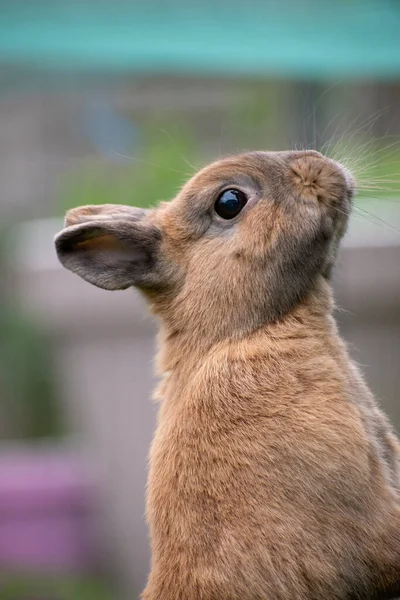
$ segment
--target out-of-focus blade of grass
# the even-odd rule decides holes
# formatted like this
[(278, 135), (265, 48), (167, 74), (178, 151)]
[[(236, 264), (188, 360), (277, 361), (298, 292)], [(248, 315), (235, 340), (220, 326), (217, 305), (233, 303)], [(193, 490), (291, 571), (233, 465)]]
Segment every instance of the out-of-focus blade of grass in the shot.
[(31, 598), (37, 600), (47, 600), (50, 598), (53, 600), (115, 600), (115, 594), (108, 585), (100, 581), (89, 578), (78, 578), (58, 576), (47, 577), (9, 574), (0, 576), (0, 600), (24, 600)]

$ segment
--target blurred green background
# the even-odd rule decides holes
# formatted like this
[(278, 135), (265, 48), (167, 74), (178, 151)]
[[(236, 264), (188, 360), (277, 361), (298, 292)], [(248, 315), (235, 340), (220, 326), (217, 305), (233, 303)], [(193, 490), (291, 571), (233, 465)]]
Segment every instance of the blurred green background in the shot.
[[(89, 454), (99, 470), (94, 512), (86, 512), (92, 557), (88, 567), (53, 565), (44, 558), (39, 569), (33, 557), (47, 549), (33, 547), (30, 557), (0, 542), (0, 598), (53, 597), (78, 600), (138, 597), (149, 564), (143, 510), (146, 453), (154, 422), (154, 409), (117, 405), (110, 419), (101, 420), (109, 399), (101, 395), (114, 376), (115, 397), (132, 394), (134, 401), (145, 405), (150, 388), (153, 331), (141, 325), (143, 316), (124, 327), (129, 314), (119, 301), (80, 287), (57, 267), (51, 241), (67, 209), (82, 204), (115, 202), (146, 206), (172, 198), (184, 181), (208, 161), (227, 154), (252, 149), (316, 148), (341, 161), (355, 172), (360, 186), (349, 244), (362, 264), (374, 265), (386, 284), (350, 276), (349, 298), (360, 311), (352, 326), (345, 318), (343, 324), (372, 385), (398, 428), (400, 421), (397, 406), (399, 339), (400, 139), (400, 4), (394, 0), (250, 0), (128, 1), (83, 0), (0, 1), (0, 201), (1, 219), (0, 270), (4, 283), (0, 291), (0, 454), (7, 457), (0, 473), (25, 452), (29, 473), (42, 472), (35, 449), (45, 441), (49, 453), (65, 443), (84, 450), (71, 461), (70, 472), (77, 473)], [(44, 511), (64, 518), (58, 548), (72, 538), (76, 516), (65, 516), (59, 499)], [(37, 508), (28, 505), (31, 492), (17, 476), (1, 494), (25, 494), (27, 512), (34, 521)], [(15, 539), (13, 527), (27, 519), (22, 513), (1, 513), (0, 530)], [(131, 363), (125, 367), (109, 365), (107, 352)], [(138, 483), (127, 491), (122, 484), (129, 478)], [(364, 310), (357, 298), (373, 298)], [(131, 419), (132, 435), (121, 429)], [(137, 351), (124, 348), (126, 336)], [(99, 381), (96, 405), (93, 380)], [(35, 489), (46, 489), (43, 476)], [(132, 376), (133, 363), (142, 366)], [(132, 525), (129, 529), (129, 505), (132, 509)]]

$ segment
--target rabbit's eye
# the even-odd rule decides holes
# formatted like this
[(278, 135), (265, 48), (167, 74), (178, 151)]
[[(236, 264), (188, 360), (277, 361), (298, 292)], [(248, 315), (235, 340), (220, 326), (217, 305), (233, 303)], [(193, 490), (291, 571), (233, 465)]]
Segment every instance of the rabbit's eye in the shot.
[(237, 216), (243, 208), (247, 202), (247, 198), (245, 194), (241, 191), (236, 189), (229, 189), (221, 193), (217, 200), (215, 204), (215, 211), (221, 218), (226, 219), (231, 219)]

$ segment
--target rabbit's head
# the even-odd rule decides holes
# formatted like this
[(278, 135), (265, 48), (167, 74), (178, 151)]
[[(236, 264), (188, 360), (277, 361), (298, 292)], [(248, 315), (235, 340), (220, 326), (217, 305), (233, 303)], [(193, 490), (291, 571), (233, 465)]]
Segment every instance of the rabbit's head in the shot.
[(224, 159), (205, 167), (186, 183), (174, 199), (149, 210), (113, 205), (82, 207), (68, 211), (65, 228), (55, 239), (59, 259), (64, 266), (91, 283), (105, 289), (114, 290), (136, 286), (147, 296), (156, 312), (179, 328), (193, 322), (200, 329), (211, 328), (216, 335), (237, 335), (283, 316), (308, 295), (319, 278), (329, 278), (340, 240), (345, 232), (354, 190), (354, 181), (344, 167), (314, 151), (272, 152), (256, 151)]

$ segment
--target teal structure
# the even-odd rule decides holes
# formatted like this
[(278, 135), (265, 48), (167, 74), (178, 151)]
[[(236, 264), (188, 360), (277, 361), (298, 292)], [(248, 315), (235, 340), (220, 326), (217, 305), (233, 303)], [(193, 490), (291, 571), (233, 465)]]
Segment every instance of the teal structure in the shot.
[(384, 79), (398, 78), (400, 74), (400, 0), (392, 0), (170, 0), (0, 0), (0, 64), (74, 70), (142, 72), (148, 74), (259, 76), (317, 79), (340, 78), (365, 79), (370, 77)]

